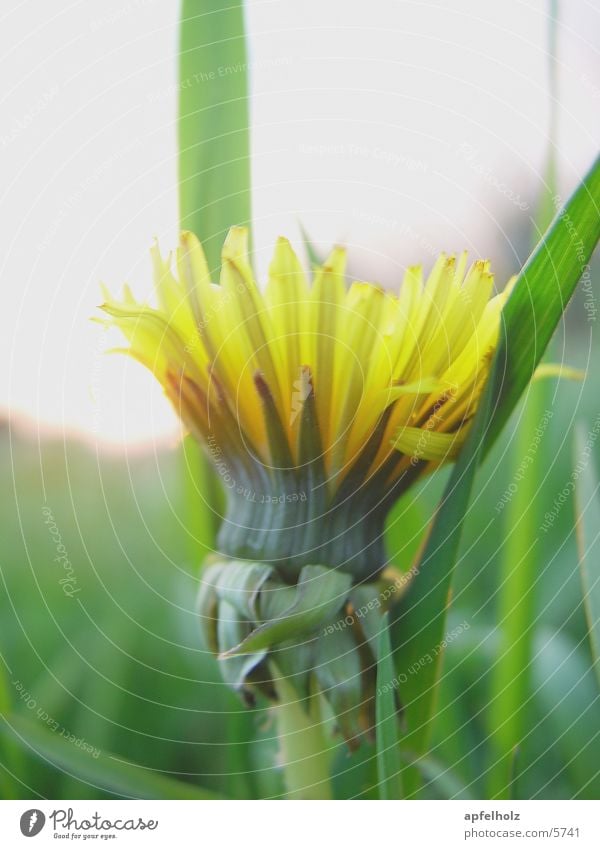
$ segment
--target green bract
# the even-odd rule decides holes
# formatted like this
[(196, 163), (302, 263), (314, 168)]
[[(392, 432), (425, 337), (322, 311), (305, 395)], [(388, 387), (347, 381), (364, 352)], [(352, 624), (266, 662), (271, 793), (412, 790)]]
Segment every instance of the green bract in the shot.
[(282, 676), (288, 680), (300, 700), (324, 698), (335, 718), (337, 726), (352, 747), (364, 736), (374, 737), (375, 690), (379, 637), (383, 615), (407, 585), (406, 577), (389, 570), (376, 582), (353, 587), (351, 575), (320, 566), (304, 566), (296, 584), (284, 583), (275, 568), (263, 563), (232, 560), (218, 560), (205, 567), (199, 595), (198, 607), (204, 646), (218, 655), (224, 681), (252, 704), (258, 692), (270, 699), (277, 698), (276, 679)]

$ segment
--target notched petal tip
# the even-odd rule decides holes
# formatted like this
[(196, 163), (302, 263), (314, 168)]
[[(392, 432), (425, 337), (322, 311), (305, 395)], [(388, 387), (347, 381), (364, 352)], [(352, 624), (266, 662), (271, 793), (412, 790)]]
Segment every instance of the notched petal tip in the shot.
[(345, 271), (347, 259), (347, 251), (345, 247), (336, 244), (322, 266), (323, 271), (331, 273), (343, 275)]
[(247, 227), (237, 225), (230, 228), (224, 242), (221, 254), (223, 261), (247, 260), (248, 256), (248, 249), (249, 233)]

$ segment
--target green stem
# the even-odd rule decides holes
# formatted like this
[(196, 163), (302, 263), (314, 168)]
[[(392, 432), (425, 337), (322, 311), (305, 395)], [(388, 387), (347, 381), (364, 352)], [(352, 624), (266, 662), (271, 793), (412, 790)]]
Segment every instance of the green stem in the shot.
[(222, 244), (229, 228), (236, 224), (250, 224), (251, 213), (250, 136), (249, 130), (248, 67), (243, 3), (232, 3), (228, 0), (182, 0), (179, 61), (179, 107), (178, 130), (179, 154), (179, 201), (181, 226), (194, 232), (202, 242), (213, 277), (218, 280)]
[(321, 800), (331, 799), (331, 786), (329, 774), (331, 745), (326, 738), (326, 729), (318, 709), (318, 696), (312, 697), (310, 710), (306, 711), (295, 690), (288, 680), (280, 677), (275, 680), (279, 700), (273, 709), (276, 718), (284, 776), (288, 799)]
[[(492, 672), (493, 699), (490, 705), (491, 737), (494, 762), (490, 772), (489, 794), (491, 798), (510, 798), (512, 767), (516, 749), (526, 736), (528, 715), (527, 702), (530, 692), (530, 666), (532, 651), (533, 624), (535, 620), (535, 584), (538, 553), (535, 543), (540, 514), (538, 486), (541, 475), (539, 458), (533, 454), (535, 444), (533, 439), (544, 418), (545, 386), (532, 384), (515, 436), (513, 468), (519, 469), (521, 463), (532, 461), (526, 468), (511, 501), (507, 506), (505, 518), (506, 536), (502, 554), (497, 618), (503, 635), (503, 648)], [(536, 454), (543, 453), (538, 447)]]

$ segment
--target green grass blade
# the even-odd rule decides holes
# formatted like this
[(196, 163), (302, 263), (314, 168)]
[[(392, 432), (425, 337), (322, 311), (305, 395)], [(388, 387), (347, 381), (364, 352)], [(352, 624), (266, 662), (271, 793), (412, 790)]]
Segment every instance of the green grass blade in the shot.
[(519, 793), (520, 750), (518, 746), (515, 746), (510, 753), (508, 761), (508, 782), (507, 799), (512, 800), (520, 798)]
[(400, 694), (406, 710), (408, 747), (418, 754), (426, 748), (443, 647), (446, 612), (461, 532), (477, 467), (485, 451), (490, 447), (511, 413), (540, 359), (600, 236), (600, 157), (551, 226), (521, 272), (504, 312), (502, 333), (486, 387), (464, 448), (454, 468), (415, 567), (415, 577), (409, 590), (400, 602), (392, 628), (392, 638), (400, 672), (405, 671), (428, 655), (433, 658), (415, 675), (408, 675)]
[(420, 774), (427, 789), (431, 791), (436, 798), (447, 799), (472, 799), (473, 796), (463, 782), (446, 765), (427, 755), (411, 760), (409, 754), (402, 752), (402, 759), (417, 769)]
[[(415, 576), (407, 593), (400, 601), (392, 627), (392, 642), (396, 655), (396, 667), (403, 683), (400, 689), (400, 697), (405, 709), (407, 732), (402, 744), (418, 756), (426, 750), (434, 704), (435, 690), (439, 677), (447, 607), (462, 525), (467, 508), (486, 426), (489, 420), (491, 405), (491, 394), (487, 391), (482, 398), (479, 410), (461, 456), (454, 469), (414, 568)], [(415, 769), (408, 769), (406, 785), (413, 793), (420, 780)], [(418, 674), (411, 674), (411, 669), (419, 669)], [(430, 662), (422, 663), (430, 657)]]
[(389, 616), (387, 613), (382, 620), (379, 638), (378, 651), (376, 705), (376, 739), (378, 782), (380, 799), (390, 800), (402, 798), (401, 772), (402, 768), (398, 735), (398, 720), (396, 708), (396, 700), (395, 675), (389, 629)]
[(96, 758), (73, 744), (38, 726), (28, 719), (12, 715), (0, 721), (0, 736), (7, 741), (17, 741), (25, 752), (82, 781), (88, 782), (97, 789), (119, 796), (143, 799), (213, 799), (217, 797), (209, 791), (162, 775), (106, 753), (102, 753)]
[(300, 224), (300, 229), (310, 267), (313, 268), (320, 266), (324, 260), (319, 255), (307, 231), (304, 226)]
[(494, 399), (493, 415), (489, 429), (486, 433), (483, 449), (487, 452), (503, 428), (542, 357), (556, 327), (574, 292), (577, 282), (586, 270), (593, 251), (600, 237), (600, 157), (598, 157), (589, 172), (566, 204), (560, 209), (550, 227), (521, 271), (515, 288), (503, 312), (503, 330), (489, 387)]
[(192, 567), (196, 567), (214, 549), (219, 523), (219, 516), (223, 514), (223, 494), (212, 468), (195, 438), (190, 435), (185, 435), (181, 448), (182, 455), (181, 460), (183, 482), (182, 491), (183, 501), (183, 514), (186, 518), (185, 532), (187, 536), (187, 546)]
[[(517, 423), (510, 455), (515, 469), (527, 459), (529, 463), (503, 515), (504, 538), (500, 562), (497, 613), (496, 620), (503, 636), (503, 645), (492, 671), (492, 685), (487, 713), (493, 766), (490, 771), (488, 793), (490, 798), (508, 797), (517, 785), (511, 779), (518, 745), (526, 734), (530, 718), (526, 703), (530, 690), (533, 625), (535, 618), (535, 597), (533, 588), (538, 570), (538, 554), (534, 544), (542, 513), (538, 483), (543, 474), (543, 442), (532, 454), (532, 438), (537, 428), (542, 427), (541, 440), (548, 439), (546, 428), (548, 421), (546, 406), (549, 393), (546, 381), (530, 386)], [(556, 194), (556, 145), (558, 98), (556, 57), (558, 21), (558, 1), (550, 0), (548, 20), (549, 122), (545, 179), (534, 225), (536, 241), (549, 225), (554, 215), (553, 199)]]
[(575, 491), (576, 505), (577, 537), (579, 553), (580, 575), (582, 587), (583, 601), (587, 624), (590, 649), (597, 680), (600, 687), (600, 484), (593, 466), (593, 460), (589, 455), (589, 438), (579, 427), (575, 437), (577, 466), (581, 463), (583, 467), (577, 479)]
[(180, 81), (179, 110), (179, 201), (181, 226), (194, 232), (203, 243), (210, 269), (218, 269), (222, 244), (229, 227), (236, 224), (249, 224), (251, 215), (250, 186), (248, 83), (248, 72), (243, 7), (243, 3), (232, 3), (228, 0), (183, 0), (180, 35), (179, 75)]

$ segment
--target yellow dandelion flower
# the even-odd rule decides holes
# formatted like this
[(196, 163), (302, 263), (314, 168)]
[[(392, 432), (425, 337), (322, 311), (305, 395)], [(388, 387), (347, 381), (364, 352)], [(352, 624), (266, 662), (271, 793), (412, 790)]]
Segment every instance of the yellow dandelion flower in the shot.
[(232, 228), (224, 244), (219, 285), (212, 282), (201, 244), (191, 232), (182, 233), (176, 257), (163, 258), (156, 246), (152, 249), (157, 305), (138, 303), (127, 288), (121, 300), (108, 297), (102, 308), (129, 340), (128, 352), (154, 372), (188, 430), (202, 442), (228, 494), (228, 506), (218, 541), (219, 550), (229, 557), (273, 563), (281, 574), (295, 579), (306, 564), (317, 563), (342, 569), (358, 581), (376, 577), (384, 567), (383, 522), (392, 502), (416, 479), (456, 456), (465, 440), (482, 391), (499, 334), (501, 311), (510, 287), (496, 295), (488, 261), (476, 261), (468, 268), (466, 252), (457, 257), (441, 255), (425, 280), (421, 266), (409, 267), (396, 294), (368, 282), (345, 283), (346, 252), (337, 246), (310, 281), (287, 239), (278, 239), (264, 290), (256, 282), (249, 262), (246, 229)]

